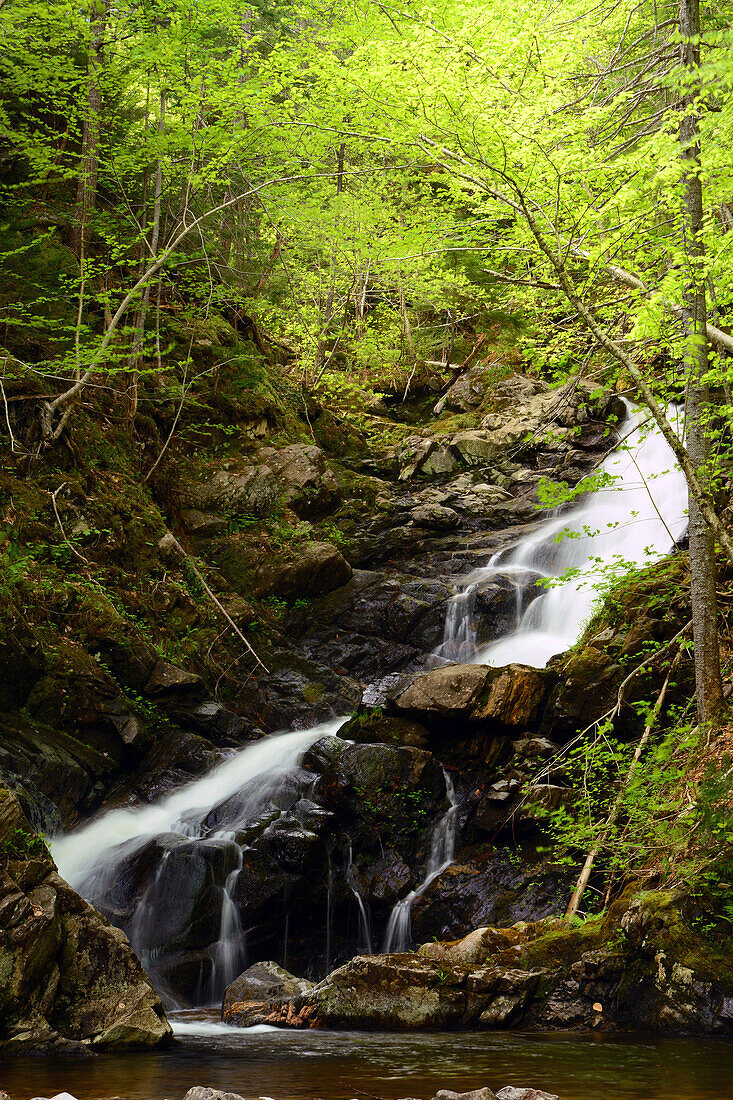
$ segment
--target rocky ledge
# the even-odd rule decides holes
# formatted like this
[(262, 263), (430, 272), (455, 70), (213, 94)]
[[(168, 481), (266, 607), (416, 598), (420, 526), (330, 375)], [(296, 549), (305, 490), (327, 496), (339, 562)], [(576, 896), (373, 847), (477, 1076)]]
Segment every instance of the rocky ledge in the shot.
[(687, 899), (665, 892), (649, 892), (623, 898), (605, 916), (574, 925), (555, 919), (505, 928), (481, 927), (459, 941), (426, 943), (415, 953), (361, 956), (340, 967), (315, 986), (296, 992), (290, 976), (272, 991), (266, 1003), (258, 1003), (256, 985), (241, 978), (229, 990), (222, 1009), (225, 1022), (242, 1026), (264, 1023), (290, 1027), (408, 1030), (524, 1028), (550, 1030), (594, 1028), (609, 1031), (641, 1030), (667, 1034), (729, 1034), (733, 1032), (733, 959), (724, 945), (705, 942), (696, 931), (694, 914)]
[(14, 793), (0, 786), (0, 1053), (22, 1053), (28, 1050), (81, 1053), (100, 1047), (155, 1047), (167, 1041), (172, 1033), (161, 1003), (123, 933), (88, 904), (59, 876), (41, 837), (33, 831)]

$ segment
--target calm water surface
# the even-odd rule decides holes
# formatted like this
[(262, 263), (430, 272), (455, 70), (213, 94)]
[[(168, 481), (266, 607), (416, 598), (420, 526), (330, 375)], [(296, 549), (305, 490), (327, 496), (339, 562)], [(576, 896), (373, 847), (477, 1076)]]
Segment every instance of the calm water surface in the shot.
[(721, 1040), (691, 1040), (633, 1041), (589, 1035), (561, 1035), (484, 1032), (417, 1034), (293, 1031), (225, 1028), (199, 1011), (179, 1016), (174, 1022), (179, 1044), (168, 1051), (123, 1056), (110, 1054), (84, 1060), (31, 1058), (7, 1061), (0, 1068), (0, 1086), (17, 1100), (69, 1091), (80, 1100), (107, 1100), (113, 1096), (134, 1100), (179, 1100), (194, 1083), (239, 1093), (247, 1099), (265, 1096), (280, 1100), (393, 1100), (408, 1096), (429, 1100), (441, 1086), (462, 1091), (487, 1085), (495, 1089), (507, 1084), (532, 1085), (558, 1093), (563, 1100), (733, 1100), (733, 1042)]

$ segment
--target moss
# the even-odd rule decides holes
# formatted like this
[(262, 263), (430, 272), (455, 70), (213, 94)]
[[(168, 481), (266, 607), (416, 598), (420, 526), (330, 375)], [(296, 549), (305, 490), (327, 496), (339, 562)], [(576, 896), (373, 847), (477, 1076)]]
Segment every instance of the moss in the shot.
[(604, 942), (605, 934), (602, 918), (594, 917), (579, 924), (565, 925), (556, 920), (541, 922), (528, 928), (527, 941), (519, 950), (508, 953), (506, 958), (499, 957), (500, 962), (518, 964), (527, 969), (552, 969), (560, 967), (566, 969), (586, 952), (600, 946)]

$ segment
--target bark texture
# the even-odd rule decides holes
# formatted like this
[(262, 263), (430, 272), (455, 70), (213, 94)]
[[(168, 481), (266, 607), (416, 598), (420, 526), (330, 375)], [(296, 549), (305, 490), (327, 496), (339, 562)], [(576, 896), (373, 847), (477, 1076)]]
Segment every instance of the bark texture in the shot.
[[(687, 376), (687, 396), (688, 452), (704, 488), (709, 492), (711, 448), (709, 433), (710, 394), (706, 379), (709, 351), (703, 237), (703, 198), (701, 174), (701, 154), (695, 100), (699, 90), (698, 74), (700, 61), (700, 19), (699, 0), (680, 0), (681, 61), (687, 77), (680, 128), (681, 156), (685, 167), (683, 221), (684, 244), (687, 264), (685, 296), (689, 317), (685, 356)], [(717, 620), (715, 537), (704, 518), (695, 495), (689, 492), (689, 549), (693, 630), (698, 716), (701, 723), (714, 717), (723, 707)]]

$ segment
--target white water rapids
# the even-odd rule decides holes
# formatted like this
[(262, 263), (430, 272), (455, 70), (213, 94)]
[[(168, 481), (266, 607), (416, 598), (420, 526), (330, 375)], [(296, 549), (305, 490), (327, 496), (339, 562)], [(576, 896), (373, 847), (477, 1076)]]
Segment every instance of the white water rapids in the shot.
[[(440, 660), (500, 666), (516, 662), (543, 668), (551, 657), (566, 650), (578, 640), (597, 600), (617, 572), (654, 563), (670, 553), (687, 529), (687, 489), (685, 479), (666, 441), (644, 412), (626, 402), (629, 415), (622, 428), (623, 443), (603, 461), (598, 471), (608, 483), (588, 495), (581, 505), (543, 523), (535, 532), (512, 547), (493, 556), (487, 564), (463, 578), (465, 589), (450, 602), (443, 642), (434, 655)], [(506, 636), (481, 647), (477, 641), (474, 602), (478, 588), (498, 576), (514, 583), (516, 591), (516, 628)], [(550, 581), (550, 587), (524, 608), (521, 593), (527, 578), (539, 575)]]
[[(434, 660), (505, 664), (516, 662), (540, 666), (576, 642), (613, 567), (644, 566), (667, 555), (686, 531), (686, 483), (666, 442), (640, 411), (630, 406), (623, 432), (625, 442), (599, 467), (607, 482), (572, 509), (544, 522), (532, 534), (463, 579), (464, 590), (451, 601), (443, 641)], [(157, 804), (114, 809), (53, 843), (53, 854), (62, 875), (84, 895), (97, 904), (112, 895), (119, 871), (127, 859), (158, 836), (226, 848), (227, 871), (220, 887), (218, 939), (208, 948), (212, 974), (198, 997), (216, 999), (245, 963), (245, 939), (233, 897), (243, 858), (231, 828), (205, 832), (205, 820), (213, 809), (234, 798), (239, 822), (252, 820), (300, 761), (304, 752), (320, 738), (336, 732), (345, 719), (337, 718), (308, 730), (271, 736), (241, 750), (202, 778), (183, 786)], [(409, 947), (411, 905), (454, 859), (456, 836), (456, 801), (448, 778), (450, 808), (434, 828), (431, 853), (423, 882), (395, 905), (386, 930), (385, 947), (395, 950)], [(516, 623), (511, 633), (483, 647), (477, 641), (475, 597), (480, 585), (500, 576), (516, 585)], [(166, 851), (131, 921), (130, 937), (145, 965), (154, 970), (156, 948), (156, 889), (170, 853)], [(362, 949), (371, 950), (370, 916), (355, 885), (350, 861), (347, 879), (359, 910)], [(524, 608), (522, 595), (528, 570), (531, 577), (563, 578)]]

